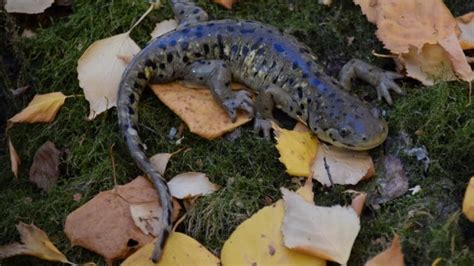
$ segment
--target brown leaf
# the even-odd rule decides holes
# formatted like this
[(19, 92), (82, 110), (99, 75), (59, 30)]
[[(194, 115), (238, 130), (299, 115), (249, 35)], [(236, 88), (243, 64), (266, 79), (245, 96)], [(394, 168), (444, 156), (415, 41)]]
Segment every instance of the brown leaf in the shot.
[(237, 0), (213, 0), (213, 2), (218, 4), (228, 9), (232, 9), (233, 4), (239, 1)]
[(9, 136), (8, 137), (8, 143), (10, 158), (11, 165), (11, 169), (16, 178), (17, 176), (18, 178), (18, 169), (21, 162), (21, 161), (13, 145)]
[(66, 257), (52, 244), (48, 237), (46, 233), (32, 224), (30, 225), (21, 222), (16, 225), (17, 229), (20, 234), (23, 244), (18, 243), (14, 243), (3, 246), (0, 246), (0, 260), (6, 258), (18, 255), (29, 255), (37, 257), (45, 260), (62, 262), (65, 263), (70, 263)]
[(54, 143), (50, 141), (47, 141), (37, 150), (34, 156), (32, 165), (30, 169), (29, 175), (29, 179), (32, 183), (36, 184), (39, 188), (48, 193), (56, 184), (60, 174), (59, 167), (61, 151), (57, 149)]
[(404, 264), (404, 255), (401, 248), (400, 241), (400, 237), (396, 234), (393, 240), (390, 247), (369, 260), (365, 265), (366, 266), (382, 266), (386, 265), (395, 266), (403, 266)]
[(54, 3), (54, 0), (8, 0), (5, 5), (4, 7), (7, 12), (12, 13), (16, 13), (35, 14), (42, 13), (49, 7)]
[(158, 198), (155, 190), (150, 181), (143, 177), (139, 176), (131, 182), (125, 185), (119, 186), (112, 190), (101, 192), (85, 204), (71, 213), (66, 218), (65, 227), (64, 231), (74, 246), (78, 245), (102, 255), (109, 263), (113, 260), (125, 258), (135, 250), (152, 241), (153, 237), (145, 234), (134, 224), (130, 210), (131, 204), (139, 204), (153, 201), (157, 202)]
[(192, 132), (206, 139), (214, 139), (221, 136), (226, 133), (231, 131), (243, 124), (247, 123), (251, 119), (243, 112), (238, 111), (237, 119), (235, 123), (231, 121), (227, 114), (214, 99), (211, 93), (208, 89), (196, 89), (188, 88), (176, 82), (160, 85), (151, 85), (154, 92), (165, 105), (166, 105), (184, 121)]
[(356, 197), (352, 199), (351, 207), (353, 208), (358, 215), (360, 217), (362, 213), (365, 203), (367, 197), (367, 193), (362, 193), (364, 192), (360, 193), (356, 196)]
[(456, 18), (457, 23), (461, 33), (460, 32), (459, 38), (461, 45), (461, 46), (464, 50), (473, 49), (474, 49), (474, 12), (470, 12), (460, 17)]
[(408, 178), (405, 172), (404, 167), (400, 159), (393, 155), (388, 155), (383, 157), (378, 165), (377, 169), (382, 169), (382, 173), (380, 174), (380, 178), (377, 179), (379, 195), (375, 196), (370, 199), (370, 203), (373, 205), (376, 205), (388, 202), (404, 194), (408, 189)]
[(159, 217), (162, 209), (158, 201), (153, 201), (151, 202), (140, 203), (134, 204), (130, 204), (130, 210), (132, 218), (136, 226), (146, 235), (151, 235), (156, 237), (159, 233), (160, 228)]
[(154, 167), (156, 171), (157, 171), (162, 175), (164, 175), (169, 160), (173, 154), (169, 153), (159, 153), (150, 157), (150, 161)]

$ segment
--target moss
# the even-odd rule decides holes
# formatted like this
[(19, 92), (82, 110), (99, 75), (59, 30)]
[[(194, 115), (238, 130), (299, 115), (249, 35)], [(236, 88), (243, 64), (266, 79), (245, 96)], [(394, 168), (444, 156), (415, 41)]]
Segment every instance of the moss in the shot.
[[(414, 196), (406, 195), (376, 209), (367, 208), (362, 217), (362, 229), (356, 241), (350, 263), (358, 266), (384, 248), (374, 240), (381, 239), (390, 240), (394, 233), (400, 233), (408, 264), (430, 264), (436, 257), (443, 257), (445, 265), (473, 265), (474, 228), (458, 212), (467, 180), (474, 172), (470, 156), (474, 151), (474, 111), (467, 98), (466, 84), (453, 82), (425, 88), (406, 81), (404, 86), (409, 96), (398, 98), (394, 107), (383, 106), (387, 113), (392, 133), (405, 131), (414, 139), (415, 145), (426, 145), (432, 162), (429, 172), (424, 174), (421, 164), (411, 157), (402, 157), (410, 179), (410, 187), (420, 184), (422, 191)], [(11, 130), (12, 139), (23, 161), (18, 181), (14, 178), (7, 167), (0, 168), (0, 217), (0, 245), (19, 239), (14, 224), (20, 221), (33, 222), (48, 233), (55, 244), (75, 262), (95, 261), (104, 264), (100, 257), (81, 248), (71, 247), (62, 230), (66, 215), (83, 204), (99, 192), (113, 187), (112, 168), (109, 150), (112, 144), (118, 182), (122, 185), (141, 173), (130, 158), (118, 130), (115, 110), (111, 110), (92, 121), (86, 121), (88, 106), (83, 98), (67, 99), (56, 120), (51, 124), (17, 125)], [(140, 104), (140, 134), (147, 144), (149, 154), (187, 149), (173, 157), (167, 173), (168, 177), (187, 171), (202, 171), (223, 188), (217, 192), (202, 198), (197, 202), (180, 228), (216, 252), (237, 225), (263, 206), (270, 199), (274, 201), (280, 198), (279, 187), (296, 187), (277, 159), (278, 155), (273, 144), (256, 136), (249, 125), (242, 128), (242, 137), (233, 142), (225, 139), (206, 141), (185, 131), (183, 143), (178, 146), (166, 138), (169, 129), (180, 125), (180, 120), (148, 91)], [(78, 58), (93, 41), (126, 31), (147, 8), (145, 1), (77, 1), (72, 14), (66, 17), (50, 17), (48, 23), (36, 29), (37, 37), (26, 40), (17, 36), (23, 25), (15, 18), (0, 12), (0, 38), (8, 41), (1, 44), (0, 79), (1, 88), (0, 101), (11, 103), (3, 113), (7, 118), (27, 104), (33, 94), (13, 100), (6, 89), (29, 85), (38, 93), (62, 91), (66, 94), (81, 94), (75, 70)], [(295, 11), (289, 11), (287, 1), (241, 1), (231, 12), (204, 0), (197, 2), (208, 11), (212, 19), (229, 18), (256, 19), (283, 29), (307, 44), (319, 55), (320, 61), (332, 75), (350, 58), (358, 57), (383, 66), (390, 66), (390, 60), (371, 57), (371, 50), (383, 52), (382, 46), (374, 36), (375, 27), (368, 23), (357, 7), (347, 0), (334, 1), (331, 7), (322, 6), (311, 0), (295, 1)], [(67, 154), (60, 164), (62, 176), (56, 188), (49, 194), (43, 194), (27, 181), (28, 169), (37, 148), (47, 140), (53, 141)], [(141, 46), (145, 45), (155, 21), (171, 18), (171, 9), (167, 6), (161, 10), (154, 11), (131, 35)], [(344, 204), (350, 200), (344, 192), (348, 187), (339, 186), (329, 189), (315, 185), (316, 201), (320, 205)], [(48, 264), (33, 258), (22, 257), (3, 260), (2, 265), (29, 265)], [(447, 3), (456, 15), (472, 10), (472, 4), (459, 0), (454, 0)], [(0, 146), (0, 165), (9, 165), (5, 148)], [(362, 190), (373, 190), (374, 182), (368, 181), (353, 188)], [(361, 86), (359, 92), (365, 99), (373, 99), (375, 94)], [(75, 202), (72, 198), (75, 193), (82, 193), (81, 202)], [(414, 133), (420, 129), (425, 133), (419, 136)], [(355, 37), (349, 46), (348, 37)], [(380, 148), (374, 155), (382, 153)]]

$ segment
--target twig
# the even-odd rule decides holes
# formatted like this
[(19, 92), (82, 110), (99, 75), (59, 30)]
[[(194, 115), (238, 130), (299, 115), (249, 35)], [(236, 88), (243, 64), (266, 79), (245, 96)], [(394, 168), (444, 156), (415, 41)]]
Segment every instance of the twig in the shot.
[(110, 147), (109, 150), (109, 154), (111, 161), (112, 165), (112, 169), (114, 185), (114, 190), (116, 186), (117, 187), (116, 171), (115, 162), (113, 155), (113, 148), (115, 144), (114, 142)]
[(324, 162), (324, 166), (327, 173), (328, 178), (331, 184), (331, 186), (335, 184), (334, 183), (332, 179), (331, 173), (330, 172), (330, 168), (328, 164), (327, 165), (326, 157), (323, 158)]

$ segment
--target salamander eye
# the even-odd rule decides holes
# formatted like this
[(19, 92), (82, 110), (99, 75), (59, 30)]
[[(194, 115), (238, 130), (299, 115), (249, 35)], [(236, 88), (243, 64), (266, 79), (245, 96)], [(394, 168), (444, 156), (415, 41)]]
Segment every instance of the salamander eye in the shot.
[(348, 127), (342, 127), (339, 131), (339, 135), (343, 138), (344, 138), (352, 134), (352, 128)]

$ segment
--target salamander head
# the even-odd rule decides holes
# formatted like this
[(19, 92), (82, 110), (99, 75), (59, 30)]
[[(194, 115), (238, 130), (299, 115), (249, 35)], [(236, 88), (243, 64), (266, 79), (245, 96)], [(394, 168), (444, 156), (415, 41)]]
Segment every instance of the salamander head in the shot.
[(374, 148), (382, 143), (386, 139), (388, 132), (388, 127), (386, 122), (379, 115), (376, 109), (371, 109), (359, 99), (352, 96), (344, 91), (336, 89), (336, 95), (332, 97), (320, 97), (326, 99), (318, 102), (317, 99), (312, 100), (308, 109), (308, 124), (311, 130), (322, 140), (330, 143), (336, 146), (347, 148), (353, 150), (368, 150)]

